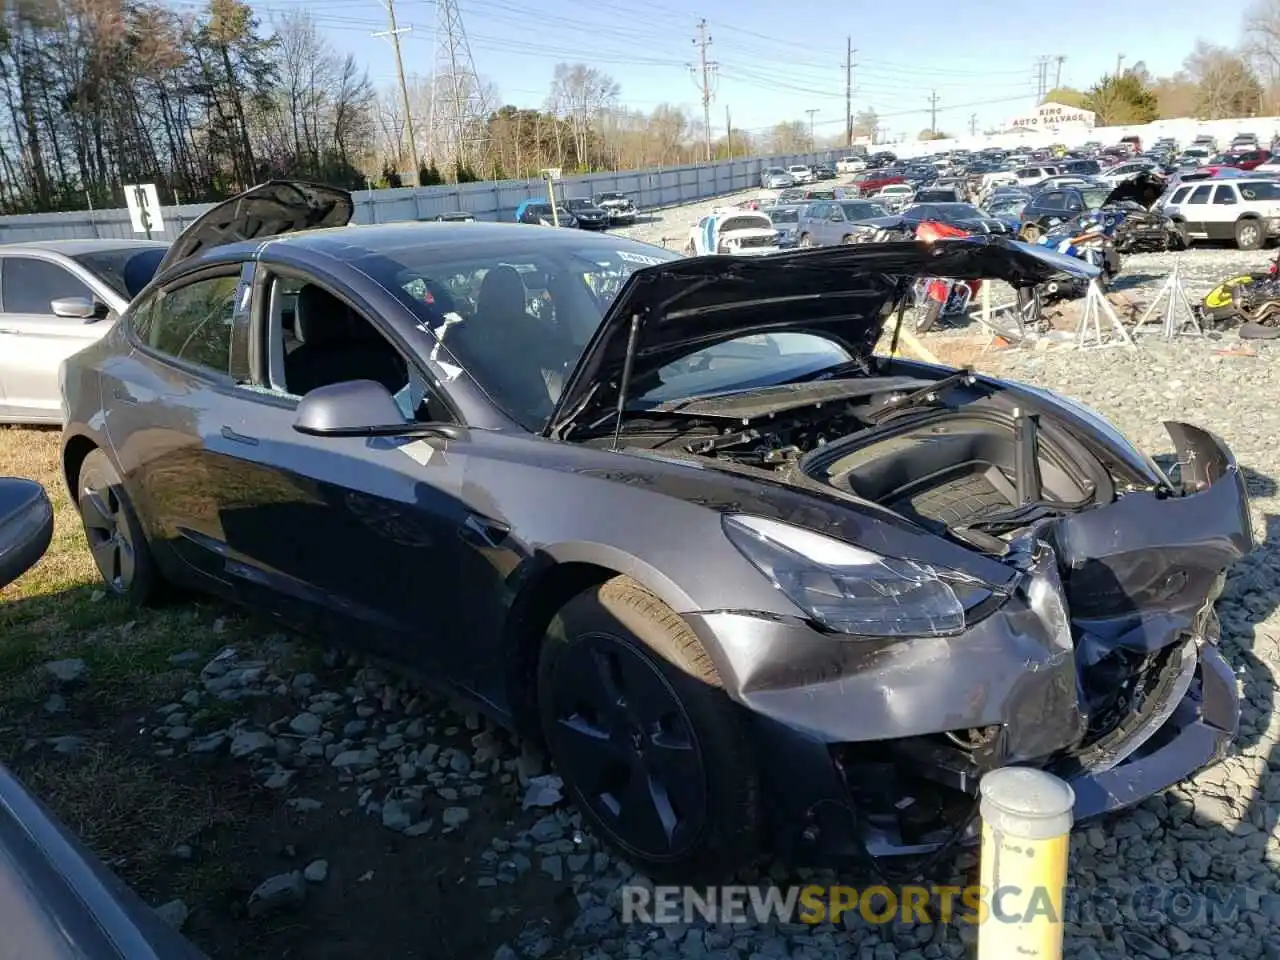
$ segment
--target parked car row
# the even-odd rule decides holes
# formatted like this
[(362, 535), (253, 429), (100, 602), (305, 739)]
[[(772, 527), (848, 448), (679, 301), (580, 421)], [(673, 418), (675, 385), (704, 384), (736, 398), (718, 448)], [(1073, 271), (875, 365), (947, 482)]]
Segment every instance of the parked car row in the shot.
[(614, 226), (635, 224), (638, 214), (635, 203), (624, 194), (616, 191), (597, 194), (592, 197), (569, 197), (554, 206), (548, 200), (534, 199), (524, 201), (517, 208), (515, 215), (516, 222), (528, 224), (597, 230), (602, 230)]

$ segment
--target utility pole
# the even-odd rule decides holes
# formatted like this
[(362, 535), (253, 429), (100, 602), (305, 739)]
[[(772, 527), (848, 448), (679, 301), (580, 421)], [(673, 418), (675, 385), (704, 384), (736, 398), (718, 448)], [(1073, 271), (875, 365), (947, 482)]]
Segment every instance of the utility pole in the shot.
[(937, 112), (937, 105), (939, 98), (935, 89), (931, 93), (929, 100), (931, 113), (931, 119), (930, 132), (936, 136), (937, 132), (936, 116)]
[(820, 111), (816, 108), (812, 108), (805, 111), (809, 116), (810, 150), (814, 149), (815, 144), (814, 131), (814, 115)]
[(1122, 72), (1122, 65), (1125, 55), (1121, 53), (1122, 54), (1117, 54), (1115, 78), (1119, 79)]
[(732, 133), (730, 109), (727, 103), (725, 108), (726, 124), (727, 155), (729, 159), (733, 159), (733, 150)]
[(1062, 81), (1062, 72), (1063, 64), (1066, 58), (1063, 54), (1056, 57), (1056, 63), (1055, 88), (1060, 88)]
[(413, 185), (420, 186), (421, 165), (413, 123), (412, 110), (405, 75), (401, 51), (400, 36), (401, 32), (408, 32), (411, 28), (398, 28), (396, 18), (393, 0), (385, 0), (389, 21), (389, 30), (373, 34), (377, 37), (389, 37), (393, 47), (403, 107), (405, 111), (405, 124), (413, 167)]
[(976, 136), (977, 122), (977, 113), (970, 113), (969, 123), (971, 136)]
[(711, 72), (715, 69), (716, 64), (707, 60), (706, 48), (712, 42), (712, 38), (707, 35), (705, 18), (698, 20), (697, 28), (699, 36), (692, 41), (700, 49), (700, 67), (701, 81), (700, 85), (704, 115), (705, 137), (705, 158), (708, 163), (712, 160), (710, 111), (712, 92), (710, 78)]
[(843, 65), (846, 75), (846, 146), (852, 147), (854, 130), (852, 104), (854, 58), (855, 50), (852, 46), (851, 36), (847, 36), (847, 53), (846, 60)]

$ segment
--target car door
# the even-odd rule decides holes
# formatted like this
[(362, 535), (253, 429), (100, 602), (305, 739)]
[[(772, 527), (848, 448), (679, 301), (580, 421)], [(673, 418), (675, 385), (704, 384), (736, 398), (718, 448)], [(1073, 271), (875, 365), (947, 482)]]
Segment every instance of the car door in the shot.
[(1210, 231), (1216, 229), (1210, 225), (1216, 217), (1220, 215), (1221, 207), (1217, 213), (1209, 203), (1214, 185), (1205, 183), (1195, 187), (1180, 208), (1186, 221), (1188, 237), (1202, 239), (1208, 238)]
[[(100, 338), (112, 324), (116, 316), (106, 305), (109, 295), (94, 287), (87, 276), (57, 261), (29, 255), (0, 256), (0, 420), (57, 423), (61, 421), (61, 403), (58, 376), (62, 361)], [(60, 317), (53, 314), (52, 300), (74, 298), (102, 304), (100, 311), (92, 317)]]
[[(277, 616), (313, 631), (357, 633), (381, 654), (418, 667), (449, 666), (467, 676), (465, 649), (447, 641), (492, 631), (498, 605), (475, 605), (461, 600), (495, 575), (481, 552), (505, 536), (505, 528), (479, 510), (466, 510), (461, 499), (469, 445), (467, 441), (438, 442), (419, 438), (316, 437), (294, 430), (300, 391), (349, 380), (375, 378), (404, 398), (405, 412), (420, 419), (453, 420), (453, 414), (433, 389), (425, 372), (393, 343), (377, 313), (333, 277), (261, 267), (255, 288), (251, 324), (253, 342), (266, 345), (265, 360), (254, 373), (252, 388), (235, 389), (207, 436), (208, 455), (222, 465), (216, 496), (225, 557), (222, 576), (241, 590), (257, 590)], [(342, 313), (363, 332), (347, 342), (321, 345), (316, 316)], [(308, 329), (300, 347), (288, 350), (304, 323)]]
[(825, 232), (824, 211), (830, 204), (820, 201), (808, 204), (802, 211), (801, 216), (802, 222), (798, 231), (807, 234), (810, 243), (815, 246), (824, 244), (823, 236)]
[(1204, 223), (1204, 232), (1210, 240), (1233, 240), (1235, 236), (1236, 213), (1240, 200), (1235, 186), (1228, 183), (1220, 183), (1214, 186), (1211, 202)]

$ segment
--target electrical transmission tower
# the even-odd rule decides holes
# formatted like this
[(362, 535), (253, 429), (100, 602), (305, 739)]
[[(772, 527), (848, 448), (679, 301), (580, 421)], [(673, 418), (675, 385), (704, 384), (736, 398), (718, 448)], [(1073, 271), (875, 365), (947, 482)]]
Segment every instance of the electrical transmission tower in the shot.
[(936, 136), (937, 132), (937, 124), (936, 122), (937, 108), (939, 97), (934, 89), (929, 99), (931, 115), (930, 132)]
[(714, 95), (713, 80), (718, 74), (718, 63), (707, 60), (707, 48), (713, 40), (706, 32), (706, 19), (700, 19), (697, 24), (698, 36), (691, 41), (699, 47), (700, 55), (699, 65), (689, 64), (689, 68), (701, 93), (704, 117), (705, 158), (708, 163), (712, 160), (712, 143), (710, 113), (710, 106)]
[(1060, 88), (1062, 81), (1062, 71), (1064, 62), (1066, 58), (1064, 55), (1059, 55), (1055, 57), (1056, 65), (1055, 88)]
[(479, 146), (484, 139), (488, 108), (484, 92), (480, 84), (466, 32), (456, 0), (437, 0), (436, 53), (432, 79), (430, 129), (432, 158), (440, 157), (450, 166), (455, 182), (459, 167), (473, 165), (479, 156)]

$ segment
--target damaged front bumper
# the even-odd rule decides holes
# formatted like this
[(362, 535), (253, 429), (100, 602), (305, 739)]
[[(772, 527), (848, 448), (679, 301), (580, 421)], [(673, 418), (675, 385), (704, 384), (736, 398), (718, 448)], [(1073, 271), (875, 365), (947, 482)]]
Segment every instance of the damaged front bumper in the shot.
[(1011, 764), (1033, 765), (1058, 772), (1075, 789), (1077, 821), (1122, 809), (1183, 780), (1226, 754), (1238, 727), (1239, 707), (1235, 678), (1219, 651), (1214, 605), (1229, 566), (1254, 547), (1245, 481), (1229, 450), (1216, 437), (1188, 424), (1167, 424), (1180, 456), (1182, 495), (1156, 490), (1124, 493), (1112, 504), (1051, 521), (1025, 535), (1009, 556), (1023, 571), (1019, 587), (1003, 606), (956, 637), (885, 641), (844, 641), (819, 633), (806, 623), (732, 612), (686, 615), (694, 630), (718, 653), (726, 690), (751, 711), (774, 816), (777, 844), (794, 857), (923, 854), (939, 848), (972, 818), (978, 782), (988, 769)]

